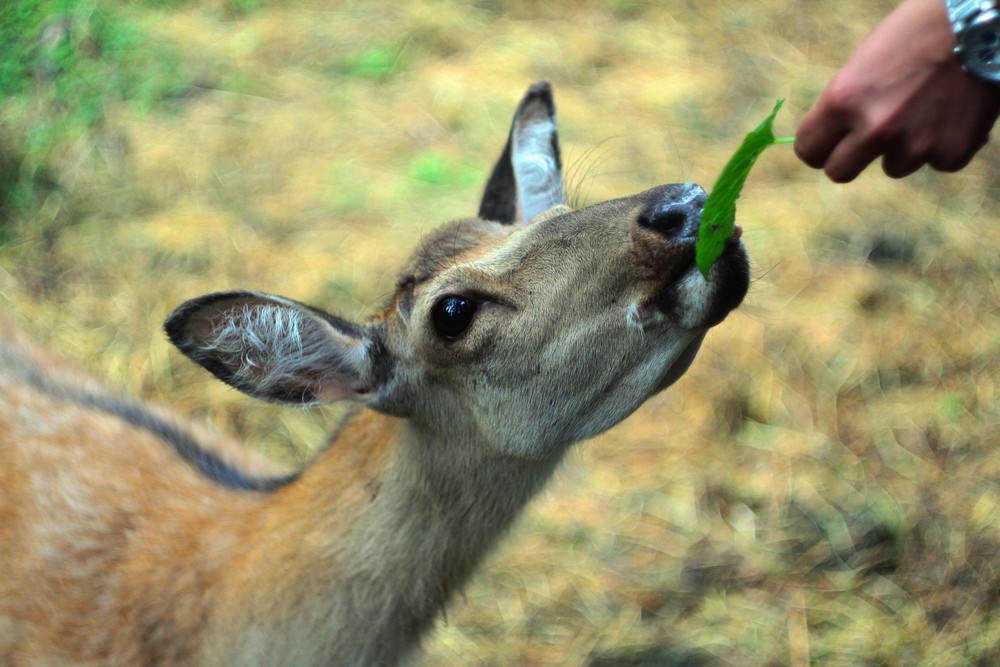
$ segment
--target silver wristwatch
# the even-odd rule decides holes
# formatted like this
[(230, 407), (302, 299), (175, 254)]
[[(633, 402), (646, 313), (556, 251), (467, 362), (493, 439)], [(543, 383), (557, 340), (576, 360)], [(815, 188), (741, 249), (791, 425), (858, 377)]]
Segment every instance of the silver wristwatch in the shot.
[(995, 1), (989, 0), (944, 0), (957, 42), (955, 49), (965, 71), (980, 79), (1000, 86), (1000, 12)]

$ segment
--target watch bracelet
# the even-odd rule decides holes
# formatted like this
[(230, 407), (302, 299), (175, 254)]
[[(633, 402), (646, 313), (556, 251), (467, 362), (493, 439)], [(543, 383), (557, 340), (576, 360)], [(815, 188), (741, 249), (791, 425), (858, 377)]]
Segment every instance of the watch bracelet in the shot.
[(982, 0), (944, 0), (950, 22), (956, 35), (965, 29), (969, 20), (985, 9), (991, 9), (996, 8), (996, 2), (985, 2)]

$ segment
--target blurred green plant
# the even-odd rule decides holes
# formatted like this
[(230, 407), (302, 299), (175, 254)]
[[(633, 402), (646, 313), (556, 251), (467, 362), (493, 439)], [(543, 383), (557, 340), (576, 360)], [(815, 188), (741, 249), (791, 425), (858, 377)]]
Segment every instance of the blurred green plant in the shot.
[(0, 3), (0, 121), (7, 129), (0, 151), (3, 170), (0, 198), (0, 244), (10, 235), (12, 215), (32, 210), (43, 199), (36, 186), (41, 182), (49, 183), (58, 171), (53, 165), (71, 144), (104, 122), (109, 104), (125, 101), (147, 111), (169, 100), (179, 99), (190, 86), (176, 52), (150, 39), (138, 23), (126, 17), (125, 5), (89, 0), (16, 0)]
[(948, 423), (956, 423), (966, 414), (967, 410), (962, 395), (958, 393), (950, 393), (945, 395), (941, 402), (939, 409), (939, 413), (942, 419)]
[(205, 10), (210, 14), (215, 14), (230, 19), (243, 17), (264, 7), (267, 0), (213, 0), (209, 2), (205, 0), (143, 0), (143, 4), (160, 9), (174, 9), (186, 7), (192, 5), (198, 5), (200, 9)]
[(480, 167), (453, 161), (438, 153), (432, 151), (423, 153), (415, 157), (409, 165), (408, 174), (412, 180), (422, 184), (434, 186), (445, 185), (460, 187), (470, 187), (478, 184), (481, 180)]
[[(179, 58), (170, 50), (151, 41), (137, 24), (120, 15), (112, 5), (91, 0), (19, 0), (0, 6), (0, 93), (7, 103), (16, 103), (18, 97), (47, 87), (55, 104), (56, 115), (78, 127), (88, 127), (99, 121), (107, 100), (123, 99), (132, 101), (146, 109), (163, 100), (178, 97), (188, 85), (181, 71)], [(52, 132), (38, 129), (35, 142)]]
[(40, 208), (46, 197), (59, 188), (51, 173), (46, 168), (24, 169), (22, 156), (0, 149), (0, 247), (7, 245), (14, 237), (13, 221), (17, 212)]
[(335, 65), (335, 70), (342, 75), (350, 77), (373, 80), (382, 80), (394, 74), (398, 68), (402, 49), (388, 46), (375, 46), (347, 55)]

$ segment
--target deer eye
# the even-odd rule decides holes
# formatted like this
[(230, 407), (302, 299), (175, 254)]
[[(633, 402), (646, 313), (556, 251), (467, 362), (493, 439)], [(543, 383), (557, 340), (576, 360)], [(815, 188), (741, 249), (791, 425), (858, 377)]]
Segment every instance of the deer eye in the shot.
[(453, 340), (459, 337), (467, 330), (474, 318), (477, 307), (476, 302), (460, 296), (446, 296), (437, 302), (432, 309), (431, 316), (432, 323), (438, 335), (447, 340)]

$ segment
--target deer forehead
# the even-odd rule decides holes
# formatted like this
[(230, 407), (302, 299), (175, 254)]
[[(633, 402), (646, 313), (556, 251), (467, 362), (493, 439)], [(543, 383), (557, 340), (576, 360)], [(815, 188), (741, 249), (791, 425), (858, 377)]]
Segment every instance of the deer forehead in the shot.
[(570, 282), (579, 291), (614, 289), (622, 278), (636, 280), (643, 269), (656, 262), (653, 255), (662, 255), (669, 250), (661, 240), (636, 230), (635, 219), (643, 203), (639, 195), (607, 202), (574, 211), (560, 205), (524, 225), (507, 225), (481, 220), (465, 220), (452, 223), (423, 240), (401, 277), (400, 284), (404, 292), (416, 285), (424, 299), (432, 302), (444, 295), (466, 293), (490, 297), (503, 297), (512, 302), (527, 296), (544, 295), (551, 288)]

